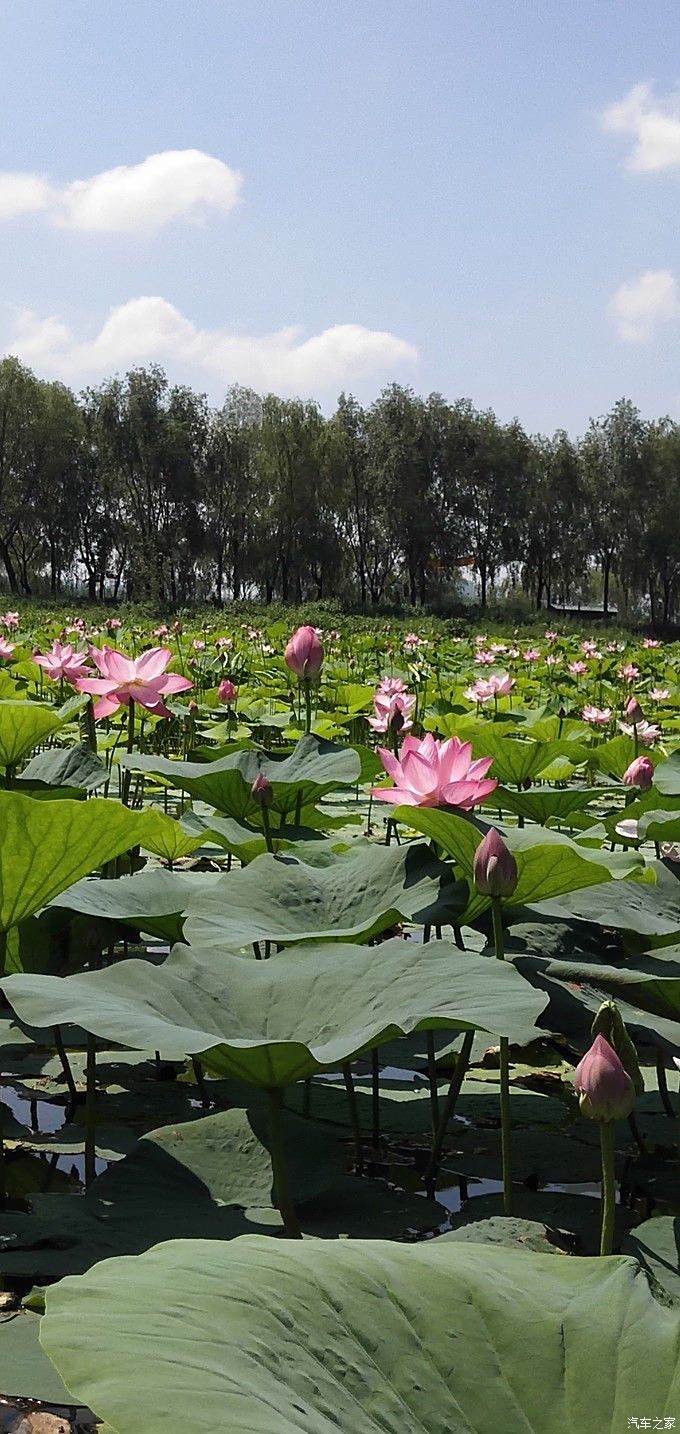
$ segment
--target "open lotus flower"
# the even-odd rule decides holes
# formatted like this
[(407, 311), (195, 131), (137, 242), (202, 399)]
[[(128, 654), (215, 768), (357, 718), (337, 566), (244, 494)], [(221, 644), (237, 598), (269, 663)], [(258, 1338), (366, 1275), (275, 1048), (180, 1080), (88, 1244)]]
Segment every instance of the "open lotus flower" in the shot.
[(378, 749), (384, 768), (396, 785), (392, 788), (373, 788), (373, 796), (389, 803), (431, 807), (447, 805), (469, 810), (497, 787), (496, 779), (485, 779), (493, 759), (489, 756), (471, 762), (471, 743), (461, 743), (457, 737), (441, 742), (428, 733), (422, 740), (409, 736), (403, 742), (399, 760), (385, 749)]
[(74, 685), (78, 679), (86, 677), (89, 671), (87, 664), (87, 655), (74, 651), (72, 644), (63, 644), (58, 640), (54, 640), (51, 649), (48, 653), (35, 655), (34, 660), (37, 665), (41, 666), (50, 680), (55, 681), (63, 680)]
[(592, 725), (606, 725), (610, 722), (612, 715), (612, 711), (610, 708), (600, 709), (592, 705), (586, 705), (582, 711), (582, 719)]
[(652, 746), (661, 736), (661, 729), (657, 726), (644, 719), (640, 722), (635, 724), (619, 722), (618, 726), (623, 733), (628, 736), (633, 737), (637, 736), (639, 742), (645, 746)]
[(374, 716), (368, 718), (368, 723), (374, 731), (382, 733), (389, 731), (394, 719), (398, 719), (398, 727), (401, 732), (408, 731), (412, 725), (411, 715), (416, 703), (416, 697), (404, 690), (388, 691), (378, 688), (374, 696)]
[(192, 685), (190, 680), (178, 674), (167, 673), (166, 669), (172, 655), (168, 648), (155, 648), (149, 650), (136, 659), (131, 659), (105, 645), (102, 649), (90, 648), (90, 654), (101, 675), (97, 678), (81, 678), (75, 684), (78, 691), (88, 693), (99, 698), (94, 707), (94, 714), (97, 719), (113, 715), (121, 705), (133, 701), (156, 715), (167, 717), (170, 713), (163, 701), (163, 697), (188, 690)]
[(15, 644), (11, 643), (0, 636), (0, 660), (8, 660), (15, 648)]
[(633, 1110), (635, 1095), (633, 1083), (616, 1052), (603, 1035), (598, 1034), (592, 1045), (575, 1070), (573, 1080), (575, 1088), (578, 1093), (581, 1112), (589, 1118), (600, 1121), (609, 1121), (627, 1117)]

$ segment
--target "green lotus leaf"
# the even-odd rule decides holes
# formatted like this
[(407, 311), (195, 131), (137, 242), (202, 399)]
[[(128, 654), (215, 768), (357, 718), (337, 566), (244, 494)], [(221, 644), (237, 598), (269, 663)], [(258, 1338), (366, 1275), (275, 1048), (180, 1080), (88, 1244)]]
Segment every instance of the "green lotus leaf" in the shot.
[[(267, 851), (266, 839), (262, 828), (251, 827), (230, 817), (222, 817), (217, 813), (205, 815), (190, 811), (182, 817), (182, 825), (188, 834), (194, 835), (204, 843), (215, 844), (235, 856), (244, 866)], [(334, 854), (347, 849), (350, 843), (340, 838), (328, 839), (319, 836), (319, 831), (311, 827), (296, 827), (285, 825), (277, 827), (272, 835), (273, 846), (276, 853), (292, 851), (299, 847), (306, 864), (317, 865), (332, 861)]]
[[(104, 763), (91, 749), (87, 743), (81, 743), (71, 747), (46, 749), (33, 757), (16, 780), (17, 789), (27, 795), (32, 791), (48, 790), (52, 788), (71, 788), (83, 792), (90, 792), (105, 784), (109, 779), (109, 773)], [(69, 797), (75, 793), (68, 792)]]
[(13, 700), (0, 701), (0, 767), (13, 768), (40, 743), (64, 726), (73, 714), (70, 707), (59, 710), (53, 707), (37, 703)]
[(680, 1216), (656, 1216), (639, 1225), (627, 1235), (623, 1245), (624, 1251), (635, 1256), (645, 1269), (657, 1288), (661, 1288), (669, 1304), (680, 1308)]
[(484, 807), (491, 806), (511, 811), (540, 825), (546, 825), (550, 820), (565, 821), (574, 813), (584, 811), (590, 803), (602, 797), (603, 791), (597, 788), (575, 788), (569, 789), (541, 786), (525, 791), (518, 791), (503, 786), (498, 788), (485, 799)]
[(375, 1241), (275, 1241), (251, 1235), (219, 1246), (198, 1240), (164, 1243), (136, 1259), (109, 1260), (48, 1290), (40, 1340), (71, 1391), (121, 1434), (190, 1428), (196, 1409), (214, 1434), (350, 1431), (354, 1434), (465, 1434), (471, 1430), (502, 1430), (504, 1434), (548, 1434), (622, 1427), (635, 1408), (674, 1415), (680, 1395), (680, 1324), (676, 1313), (656, 1301), (636, 1262), (628, 1258), (573, 1260), (486, 1245), (442, 1240), (411, 1246)]
[(680, 936), (680, 887), (676, 878), (659, 863), (650, 863), (646, 870), (653, 879), (642, 882), (633, 880), (618, 882), (610, 886), (571, 891), (550, 899), (531, 897), (527, 901), (541, 914), (559, 919), (571, 918), (623, 932), (635, 933), (644, 939), (646, 946), (668, 944)]
[(432, 1029), (482, 1029), (520, 1039), (528, 1038), (546, 1001), (509, 964), (493, 961), (439, 940), (420, 946), (397, 938), (374, 947), (322, 945), (284, 951), (268, 961), (245, 960), (216, 948), (177, 947), (160, 967), (136, 958), (103, 970), (65, 977), (16, 974), (4, 979), (0, 985), (23, 1024), (40, 1027), (74, 1023), (100, 1037), (136, 1049), (159, 1050), (168, 1060), (199, 1053), (215, 1074), (236, 1076), (261, 1087), (280, 1087), (320, 1071), (337, 1069), (361, 1053), (405, 1033)]
[(453, 729), (462, 741), (471, 741), (473, 757), (492, 756), (493, 764), (489, 774), (502, 782), (519, 787), (525, 782), (538, 776), (559, 757), (568, 757), (572, 764), (585, 761), (588, 749), (569, 739), (557, 739), (550, 741), (527, 740), (509, 736), (505, 732), (497, 730), (500, 725), (472, 720), (455, 725)]
[(195, 852), (202, 843), (202, 839), (199, 834), (186, 829), (178, 822), (168, 815), (154, 808), (147, 808), (144, 813), (145, 817), (144, 833), (141, 844), (145, 851), (150, 852), (171, 863)]
[[(626, 770), (637, 754), (633, 737), (625, 734), (620, 734), (607, 741), (598, 745), (593, 749), (590, 759), (597, 770), (609, 777), (613, 777), (621, 780)], [(645, 749), (645, 755), (649, 757), (653, 764), (661, 761), (661, 757), (652, 749)]]
[(680, 810), (661, 810), (653, 809), (645, 812), (638, 820), (638, 834), (640, 839), (658, 842), (676, 843), (680, 841)]
[(653, 784), (656, 789), (664, 795), (680, 796), (680, 750), (675, 750), (668, 759), (662, 762), (656, 767)]
[(143, 837), (146, 820), (145, 812), (134, 812), (112, 800), (97, 797), (86, 802), (72, 800), (39, 801), (10, 791), (0, 793), (0, 933), (46, 905), (60, 892), (84, 876), (138, 843)]
[[(544, 900), (559, 894), (610, 882), (615, 873), (622, 875), (644, 862), (637, 854), (619, 854), (581, 847), (563, 833), (543, 828), (504, 829), (502, 836), (517, 860), (518, 882), (512, 897), (504, 899), (504, 906), (515, 907)], [(470, 902), (461, 920), (468, 925), (490, 906), (490, 899), (477, 893), (472, 887), (474, 858), (487, 826), (457, 813), (434, 808), (400, 806), (395, 808), (394, 816), (432, 839), (444, 854), (451, 857), (462, 870), (471, 887)]]
[(158, 867), (116, 879), (99, 879), (85, 878), (54, 899), (50, 909), (58, 907), (119, 924), (157, 936), (162, 940), (179, 941), (182, 935), (182, 916), (192, 900), (201, 904), (220, 877), (213, 873), (174, 872)]
[(27, 1309), (16, 1309), (0, 1316), (0, 1387), (7, 1398), (29, 1398), (61, 1405), (72, 1405), (72, 1398), (52, 1363), (40, 1345), (39, 1336), (40, 1317)]
[(223, 875), (213, 889), (188, 905), (184, 932), (190, 944), (240, 947), (259, 940), (278, 942), (369, 939), (405, 919), (442, 924), (464, 909), (465, 887), (453, 881), (450, 868), (435, 858), (425, 843), (388, 847), (374, 843), (360, 843), (323, 866), (312, 866), (291, 857), (263, 854), (243, 870)]
[(261, 826), (261, 809), (251, 796), (252, 783), (260, 772), (272, 783), (273, 797), (271, 811), (282, 817), (294, 812), (298, 803), (303, 807), (313, 804), (330, 791), (355, 784), (360, 774), (360, 759), (353, 750), (323, 741), (310, 734), (302, 738), (291, 754), (281, 759), (268, 757), (256, 751), (236, 751), (218, 761), (205, 763), (176, 762), (162, 757), (133, 754), (122, 756), (121, 763), (135, 770), (162, 778), (169, 785), (179, 787), (231, 817)]

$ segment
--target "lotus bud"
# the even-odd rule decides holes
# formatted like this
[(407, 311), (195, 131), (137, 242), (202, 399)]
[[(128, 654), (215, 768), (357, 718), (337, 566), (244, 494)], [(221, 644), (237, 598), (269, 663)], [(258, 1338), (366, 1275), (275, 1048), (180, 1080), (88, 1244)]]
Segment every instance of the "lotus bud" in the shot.
[(298, 628), (289, 641), (285, 649), (284, 658), (286, 664), (299, 678), (306, 679), (313, 677), (320, 671), (324, 657), (324, 650), (315, 628), (309, 625), (305, 625)]
[(630, 764), (624, 773), (622, 779), (624, 784), (637, 787), (644, 791), (651, 789), (654, 773), (654, 765), (648, 756), (637, 756)]
[(474, 883), (478, 892), (496, 899), (511, 896), (516, 889), (518, 878), (517, 863), (497, 830), (491, 827), (476, 850), (473, 866)]
[(644, 1095), (645, 1087), (635, 1048), (615, 1001), (609, 999), (601, 1004), (591, 1026), (591, 1034), (594, 1039), (599, 1033), (606, 1039), (616, 1052), (633, 1084), (636, 1096)]
[(273, 791), (271, 783), (261, 771), (252, 783), (251, 790), (251, 797), (258, 805), (264, 808), (271, 806), (273, 799)]
[(574, 1086), (578, 1093), (581, 1113), (591, 1119), (604, 1122), (625, 1118), (633, 1111), (635, 1097), (634, 1085), (617, 1054), (603, 1035), (598, 1034), (589, 1050), (576, 1068), (573, 1079)]
[(218, 698), (221, 703), (230, 704), (236, 700), (238, 694), (235, 685), (228, 679), (224, 679), (219, 683), (218, 692)]
[(627, 702), (624, 710), (625, 718), (634, 725), (637, 725), (644, 720), (644, 714), (637, 699), (633, 696)]

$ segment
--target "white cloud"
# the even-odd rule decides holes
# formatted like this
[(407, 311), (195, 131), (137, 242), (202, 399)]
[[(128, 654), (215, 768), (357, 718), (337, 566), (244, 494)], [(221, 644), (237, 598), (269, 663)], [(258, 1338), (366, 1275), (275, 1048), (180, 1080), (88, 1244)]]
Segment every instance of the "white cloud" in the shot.
[(73, 383), (92, 381), (129, 367), (156, 361), (217, 393), (236, 381), (263, 391), (272, 390), (282, 394), (313, 394), (333, 390), (364, 377), (391, 376), (394, 368), (417, 361), (416, 347), (388, 332), (368, 329), (358, 324), (336, 324), (306, 339), (297, 325), (262, 337), (234, 335), (225, 328), (200, 329), (161, 296), (135, 298), (111, 310), (103, 326), (92, 339), (79, 340), (57, 315), (43, 319), (25, 310), (18, 317), (13, 335), (5, 348), (49, 376)]
[(22, 173), (0, 172), (0, 220), (8, 220), (26, 213), (42, 211), (48, 208), (53, 199), (53, 192), (47, 182), (40, 176)]
[(633, 87), (623, 100), (607, 108), (602, 115), (603, 128), (608, 132), (633, 135), (635, 143), (626, 161), (628, 169), (639, 172), (656, 172), (680, 165), (680, 95), (676, 94), (655, 100), (651, 84), (640, 84)]
[(60, 187), (49, 184), (42, 176), (19, 173), (0, 173), (0, 220), (31, 212), (42, 213), (55, 225), (89, 232), (152, 232), (178, 218), (199, 221), (210, 211), (229, 212), (239, 200), (242, 176), (222, 161), (197, 149), (167, 151), (149, 156), (138, 164), (118, 167)]
[(667, 269), (647, 270), (634, 280), (622, 283), (611, 299), (609, 309), (617, 324), (621, 338), (634, 342), (641, 342), (649, 339), (658, 324), (680, 315), (680, 296), (674, 275)]

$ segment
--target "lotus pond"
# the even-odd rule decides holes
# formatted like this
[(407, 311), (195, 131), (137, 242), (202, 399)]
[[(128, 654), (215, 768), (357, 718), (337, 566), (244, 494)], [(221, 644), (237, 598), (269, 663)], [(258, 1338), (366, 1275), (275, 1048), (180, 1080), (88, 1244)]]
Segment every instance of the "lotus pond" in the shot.
[(51, 1412), (63, 1430), (376, 1434), (592, 1431), (680, 1427), (680, 1094), (680, 645), (618, 634), (550, 631), (528, 640), (366, 619), (320, 630), (221, 618), (126, 624), (105, 610), (86, 619), (26, 612), (0, 615), (0, 1428)]

